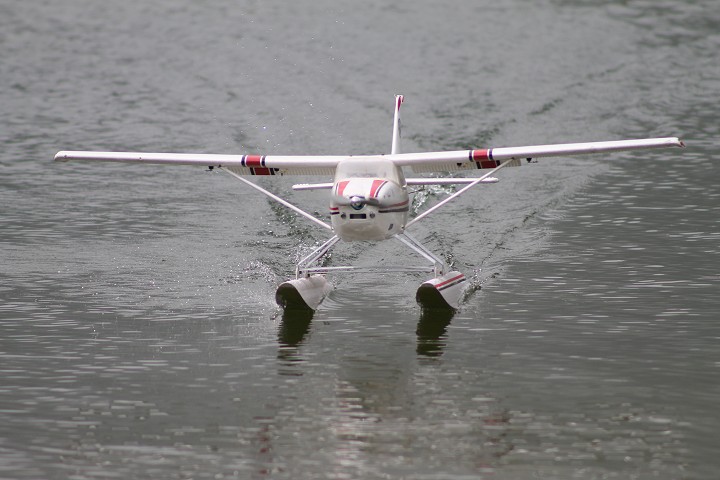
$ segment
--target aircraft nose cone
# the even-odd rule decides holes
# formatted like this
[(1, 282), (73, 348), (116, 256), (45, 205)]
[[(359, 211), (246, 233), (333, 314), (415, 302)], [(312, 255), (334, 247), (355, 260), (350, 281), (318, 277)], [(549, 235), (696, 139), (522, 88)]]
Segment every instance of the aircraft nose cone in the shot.
[(357, 196), (352, 196), (348, 199), (350, 200), (350, 205), (353, 209), (358, 210), (362, 209), (365, 204), (365, 200), (363, 197)]

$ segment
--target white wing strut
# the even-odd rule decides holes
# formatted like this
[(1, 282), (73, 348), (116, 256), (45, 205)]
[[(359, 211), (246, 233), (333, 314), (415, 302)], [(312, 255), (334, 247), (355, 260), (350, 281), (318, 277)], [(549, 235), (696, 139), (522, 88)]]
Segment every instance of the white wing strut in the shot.
[(480, 183), (482, 183), (494, 173), (513, 162), (515, 159), (510, 159), (505, 161), (497, 167), (491, 170), (456, 192), (426, 211), (419, 215), (409, 222), (407, 223), (406, 228), (410, 227), (413, 224), (464, 193), (471, 188)]
[(228, 173), (244, 183), (274, 200), (301, 215), (326, 229), (332, 230), (332, 227), (328, 224), (290, 203), (278, 196), (264, 189), (258, 185), (244, 178), (233, 171), (223, 168), (222, 170)]

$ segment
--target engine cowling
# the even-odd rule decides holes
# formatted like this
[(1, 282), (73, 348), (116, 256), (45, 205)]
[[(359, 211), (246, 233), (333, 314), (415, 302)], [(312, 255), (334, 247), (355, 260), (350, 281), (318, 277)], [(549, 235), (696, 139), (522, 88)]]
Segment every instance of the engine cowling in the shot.
[(403, 231), (406, 223), (409, 207), (409, 198), (405, 188), (392, 180), (380, 178), (351, 178), (337, 181), (334, 186), (330, 209), (332, 226), (339, 237), (346, 241), (383, 240)]

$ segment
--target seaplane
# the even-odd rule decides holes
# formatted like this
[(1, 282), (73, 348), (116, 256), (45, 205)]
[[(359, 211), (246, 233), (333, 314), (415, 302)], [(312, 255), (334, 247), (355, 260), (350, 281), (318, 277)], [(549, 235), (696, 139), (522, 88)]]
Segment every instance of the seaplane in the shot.
[[(291, 155), (164, 153), (81, 151), (60, 151), (54, 156), (55, 161), (91, 161), (165, 165), (195, 165), (225, 172), (261, 194), (302, 216), (313, 224), (330, 232), (330, 238), (296, 263), (295, 278), (282, 283), (276, 290), (276, 302), (285, 310), (304, 310), (315, 311), (332, 288), (326, 278), (328, 274), (353, 273), (423, 272), (433, 277), (419, 285), (415, 298), (423, 309), (458, 310), (467, 282), (465, 276), (427, 248), (408, 232), (413, 226), (476, 186), (494, 184), (499, 181), (495, 174), (502, 169), (537, 162), (538, 158), (685, 146), (677, 137), (654, 138), (447, 151), (401, 153), (401, 123), (400, 110), (405, 98), (399, 94), (395, 98), (391, 149), (389, 154), (367, 155)], [(400, 242), (424, 259), (423, 265), (327, 266), (322, 261), (338, 242), (382, 241), (391, 239)], [(294, 190), (323, 190), (329, 193), (329, 222), (313, 215), (248, 179), (253, 176), (299, 175), (332, 177), (329, 182), (292, 185)], [(461, 186), (442, 200), (414, 217), (410, 216), (410, 186), (445, 185)], [(436, 172), (462, 172), (480, 170), (479, 176), (449, 178), (405, 177), (406, 168), (417, 174)]]

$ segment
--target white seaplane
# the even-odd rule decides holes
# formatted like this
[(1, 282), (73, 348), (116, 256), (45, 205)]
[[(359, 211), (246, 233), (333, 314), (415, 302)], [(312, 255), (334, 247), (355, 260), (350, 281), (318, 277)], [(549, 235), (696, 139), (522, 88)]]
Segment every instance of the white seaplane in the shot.
[[(641, 149), (685, 146), (675, 137), (451, 151), (412, 153), (400, 153), (401, 126), (400, 113), (403, 95), (395, 97), (394, 122), (390, 154), (370, 155), (336, 155), (304, 156), (162, 153), (103, 152), (97, 151), (60, 151), (55, 156), (56, 161), (94, 161), (203, 166), (222, 170), (317, 225), (334, 233), (332, 237), (298, 262), (294, 279), (280, 284), (276, 294), (276, 302), (285, 309), (305, 309), (316, 310), (331, 288), (325, 277), (327, 273), (348, 272), (429, 272), (434, 277), (420, 285), (416, 297), (422, 308), (457, 309), (467, 278), (430, 251), (407, 232), (410, 227), (477, 185), (497, 183), (495, 173), (506, 167), (519, 166), (540, 157), (563, 156)], [(419, 266), (397, 265), (379, 265), (372, 267), (342, 266), (321, 266), (322, 259), (338, 241), (377, 241), (395, 238), (424, 258), (429, 263)], [(333, 182), (293, 185), (294, 190), (330, 190), (329, 224), (248, 180), (244, 176), (281, 176), (290, 174), (335, 176)], [(413, 218), (409, 218), (409, 185), (465, 185), (432, 207)], [(470, 178), (406, 178), (402, 168), (410, 168), (414, 173), (472, 170), (485, 170), (481, 176)]]

